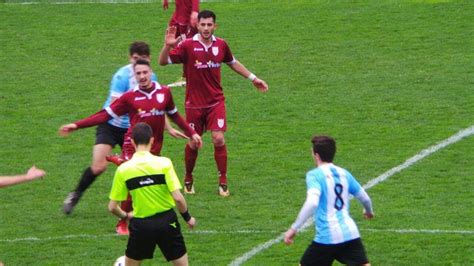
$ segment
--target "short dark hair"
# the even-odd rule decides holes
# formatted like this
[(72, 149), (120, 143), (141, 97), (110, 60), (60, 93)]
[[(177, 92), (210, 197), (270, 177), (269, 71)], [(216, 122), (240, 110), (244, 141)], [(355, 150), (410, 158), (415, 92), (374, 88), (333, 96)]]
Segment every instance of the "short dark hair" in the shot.
[(322, 161), (325, 162), (333, 162), (334, 157), (336, 152), (336, 143), (334, 139), (332, 137), (328, 136), (320, 135), (319, 135), (312, 137), (313, 151), (314, 154), (318, 154)]
[(216, 16), (214, 12), (209, 10), (203, 10), (199, 12), (198, 17), (198, 21), (202, 18), (213, 18), (213, 22), (216, 22)]
[(145, 145), (149, 143), (153, 135), (153, 132), (150, 126), (144, 122), (140, 122), (135, 125), (132, 130), (132, 138), (135, 143), (135, 145)]
[(134, 68), (138, 65), (146, 65), (150, 67), (151, 67), (150, 62), (148, 60), (144, 59), (139, 59), (137, 60), (136, 60), (133, 66)]
[(136, 41), (131, 44), (130, 45), (129, 50), (129, 54), (130, 56), (136, 53), (137, 54), (141, 56), (150, 56), (150, 49), (149, 45), (145, 42), (141, 41)]

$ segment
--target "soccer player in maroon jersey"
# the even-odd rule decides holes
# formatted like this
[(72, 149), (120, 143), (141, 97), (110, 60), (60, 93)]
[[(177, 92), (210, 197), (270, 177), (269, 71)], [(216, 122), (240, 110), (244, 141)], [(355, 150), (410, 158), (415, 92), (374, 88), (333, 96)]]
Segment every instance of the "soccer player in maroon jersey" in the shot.
[[(181, 40), (191, 37), (198, 32), (197, 27), (199, 7), (199, 0), (175, 0), (175, 10), (169, 23), (169, 26), (173, 26), (177, 28), (175, 35), (176, 39), (177, 38), (181, 37)], [(168, 0), (163, 0), (163, 8), (168, 10)]]
[[(123, 156), (126, 160), (132, 156), (135, 151), (131, 141), (131, 129), (136, 124), (140, 122), (145, 122), (153, 128), (154, 140), (151, 150), (154, 155), (159, 155), (162, 147), (164, 127), (165, 127), (165, 113), (169, 116), (184, 132), (191, 139), (190, 143), (199, 147), (202, 145), (201, 138), (184, 120), (178, 112), (174, 102), (169, 88), (151, 80), (152, 72), (149, 61), (140, 59), (134, 63), (134, 73), (139, 86), (124, 94), (109, 106), (93, 115), (79, 121), (61, 126), (59, 132), (61, 136), (66, 136), (71, 132), (78, 129), (89, 127), (103, 123), (113, 117), (117, 117), (125, 114), (129, 115), (131, 125), (124, 137), (124, 142), (122, 150)], [(122, 208), (127, 211), (131, 211), (131, 202), (124, 201)]]
[[(172, 26), (176, 28), (175, 37), (180, 41), (184, 40), (193, 36), (198, 32), (197, 27), (199, 7), (199, 0), (175, 0), (175, 10), (169, 22), (169, 26)], [(185, 75), (186, 69), (183, 64), (183, 73), (182, 78), (175, 82), (168, 85), (168, 86), (173, 87), (178, 87), (185, 86), (186, 82), (185, 80), (186, 74)], [(168, 8), (168, 0), (163, 0), (163, 8), (166, 9)]]
[[(202, 135), (206, 130), (210, 130), (214, 147), (214, 156), (219, 174), (219, 181), (218, 194), (224, 197), (230, 195), (227, 180), (227, 151), (224, 136), (227, 127), (226, 122), (225, 99), (221, 83), (221, 63), (225, 63), (237, 73), (250, 80), (256, 88), (263, 92), (269, 90), (266, 82), (258, 78), (243, 65), (235, 59), (229, 47), (225, 41), (213, 35), (216, 28), (216, 15), (211, 11), (205, 10), (198, 13), (198, 34), (181, 42), (173, 49), (178, 41), (175, 36), (176, 28), (169, 26), (166, 34), (164, 46), (161, 51), (159, 61), (160, 65), (175, 64), (183, 63), (186, 69), (186, 92), (185, 99), (186, 119), (190, 126), (194, 128), (198, 134)], [(198, 147), (190, 141), (185, 148), (185, 165), (186, 169), (185, 182), (185, 193), (194, 193), (193, 178), (192, 174), (198, 154)]]

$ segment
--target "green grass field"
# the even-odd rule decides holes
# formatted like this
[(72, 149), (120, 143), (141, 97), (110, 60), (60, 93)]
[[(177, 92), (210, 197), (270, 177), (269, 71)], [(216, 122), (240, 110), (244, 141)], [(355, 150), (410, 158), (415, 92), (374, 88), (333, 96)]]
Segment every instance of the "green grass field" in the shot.
[[(364, 184), (429, 147), (445, 140), (459, 131), (474, 125), (474, 3), (469, 1), (357, 1), (275, 0), (271, 1), (215, 1), (202, 3), (201, 7), (217, 12), (219, 26), (216, 35), (227, 40), (235, 56), (252, 71), (270, 84), (269, 94), (261, 94), (246, 80), (223, 67), (223, 83), (227, 99), (228, 119), (229, 183), (232, 195), (224, 199), (217, 197), (217, 176), (209, 133), (204, 136), (205, 143), (196, 167), (196, 195), (187, 197), (191, 212), (199, 222), (195, 231), (184, 230), (191, 265), (227, 265), (261, 244), (276, 238), (293, 222), (305, 198), (305, 173), (314, 166), (309, 152), (311, 135), (330, 134), (338, 141), (337, 164), (347, 168)], [(129, 42), (142, 39), (150, 43), (155, 60), (161, 48), (165, 28), (172, 11), (162, 11), (160, 2), (145, 4), (48, 4), (22, 5), (3, 0), (0, 7), (0, 174), (16, 174), (35, 164), (49, 172), (44, 180), (0, 190), (0, 260), (7, 265), (112, 265), (113, 261), (124, 253), (127, 238), (114, 235), (115, 218), (107, 212), (108, 195), (115, 166), (111, 166), (86, 193), (72, 215), (67, 217), (61, 211), (63, 199), (76, 184), (83, 169), (89, 165), (95, 129), (80, 130), (67, 138), (58, 137), (57, 132), (60, 125), (82, 118), (99, 110), (107, 95), (111, 75), (126, 62)], [(359, 226), (372, 265), (474, 265), (473, 189), (474, 185), (474, 137), (470, 136), (434, 153), (369, 189), (377, 217), (371, 221), (362, 220), (360, 204), (353, 202), (352, 213)], [(314, 227), (298, 234), (295, 244), (289, 247), (280, 242), (248, 258), (244, 265), (297, 265), (304, 250), (314, 236)], [(184, 142), (166, 136), (163, 154), (173, 159), (179, 177), (184, 171), (183, 152)], [(160, 67), (154, 60), (154, 69), (162, 83), (174, 82), (181, 73), (181, 66)], [(183, 114), (183, 89), (176, 88), (173, 92)], [(145, 265), (165, 264), (158, 249), (154, 260), (145, 261)]]

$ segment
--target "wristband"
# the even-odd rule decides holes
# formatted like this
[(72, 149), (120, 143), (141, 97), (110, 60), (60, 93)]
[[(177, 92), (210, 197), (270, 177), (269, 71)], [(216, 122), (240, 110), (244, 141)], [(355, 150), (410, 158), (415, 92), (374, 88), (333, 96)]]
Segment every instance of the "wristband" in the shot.
[(256, 78), (256, 75), (252, 73), (251, 72), (247, 78), (248, 79), (253, 82)]
[(188, 210), (187, 209), (184, 213), (180, 213), (182, 217), (185, 221), (186, 222), (187, 222), (191, 219), (191, 215), (190, 215)]

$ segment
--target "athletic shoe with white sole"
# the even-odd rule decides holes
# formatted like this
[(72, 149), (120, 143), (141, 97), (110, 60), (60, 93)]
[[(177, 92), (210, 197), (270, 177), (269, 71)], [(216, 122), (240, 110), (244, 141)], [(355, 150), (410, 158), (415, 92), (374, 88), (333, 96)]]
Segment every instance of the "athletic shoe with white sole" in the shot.
[(194, 185), (193, 186), (193, 181), (189, 181), (191, 182), (185, 182), (184, 187), (184, 193), (189, 194), (195, 194)]
[(78, 203), (80, 198), (81, 198), (81, 193), (80, 193), (76, 191), (71, 191), (66, 198), (63, 203), (63, 209), (64, 213), (68, 215), (71, 214), (74, 208), (77, 204)]
[(230, 196), (230, 192), (228, 188), (227, 184), (219, 184), (218, 191), (218, 195), (223, 196), (221, 197), (226, 197)]

